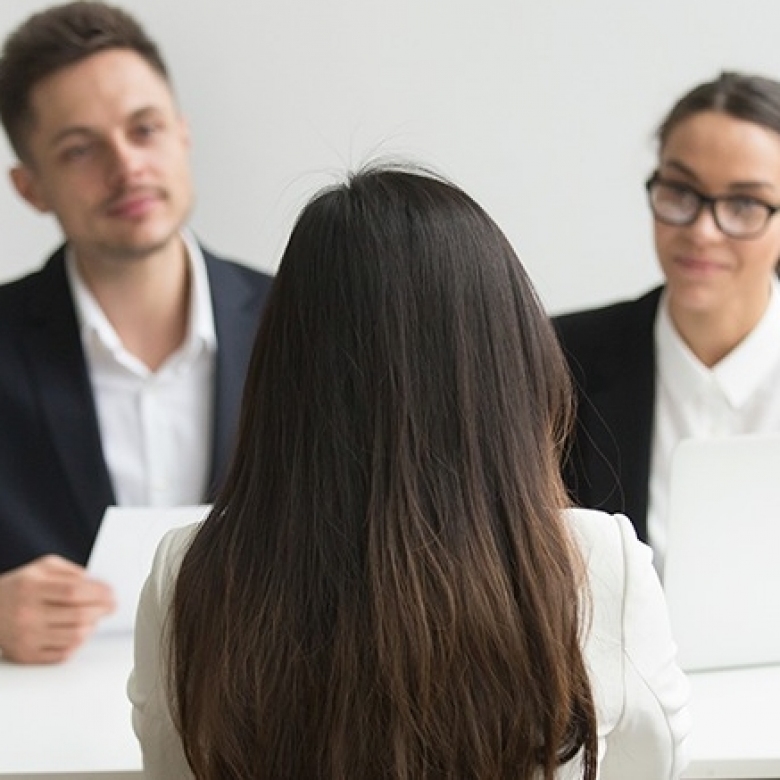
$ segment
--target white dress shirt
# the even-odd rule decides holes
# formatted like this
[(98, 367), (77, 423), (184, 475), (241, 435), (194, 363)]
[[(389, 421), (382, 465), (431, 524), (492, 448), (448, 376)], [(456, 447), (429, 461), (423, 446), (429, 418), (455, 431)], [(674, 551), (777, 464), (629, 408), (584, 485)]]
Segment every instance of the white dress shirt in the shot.
[(210, 476), (215, 363), (217, 344), (209, 286), (204, 259), (196, 241), (186, 232), (183, 236), (188, 254), (191, 272), (189, 319), (185, 341), (155, 372), (151, 370), (124, 347), (118, 335), (81, 277), (71, 251), (66, 254), (66, 271), (73, 296), (96, 407), (103, 452), (118, 504), (125, 506), (169, 506), (197, 504), (204, 500)]
[(684, 438), (721, 437), (754, 433), (780, 432), (780, 285), (774, 279), (769, 303), (763, 316), (751, 333), (734, 349), (711, 369), (705, 366), (686, 345), (672, 324), (665, 295), (660, 301), (655, 326), (656, 372), (656, 391), (649, 488), (648, 525), (649, 540), (656, 556), (656, 567), (662, 572), (666, 546), (672, 456), (677, 445)]
[[(639, 542), (628, 518), (585, 509), (566, 510), (566, 518), (583, 553), (587, 568), (591, 607), (583, 647), (596, 707), (598, 727), (600, 780), (677, 780), (687, 764), (685, 741), (690, 729), (689, 684), (677, 664), (663, 593), (647, 546)], [(133, 706), (133, 726), (142, 747), (145, 777), (154, 780), (192, 778), (167, 702), (165, 633), (166, 620), (180, 563), (197, 527), (191, 526), (172, 531), (163, 538), (140, 598), (135, 631), (135, 659), (127, 690)], [(556, 780), (572, 780), (583, 775), (577, 759), (559, 769)]]

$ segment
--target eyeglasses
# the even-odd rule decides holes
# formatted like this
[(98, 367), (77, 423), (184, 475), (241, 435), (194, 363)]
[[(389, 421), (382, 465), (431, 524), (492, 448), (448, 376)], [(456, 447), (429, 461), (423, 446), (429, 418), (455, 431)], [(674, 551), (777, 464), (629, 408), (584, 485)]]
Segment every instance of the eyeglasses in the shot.
[(757, 237), (763, 233), (772, 217), (780, 210), (780, 206), (773, 206), (755, 198), (743, 195), (707, 196), (685, 184), (663, 179), (655, 172), (645, 184), (652, 213), (659, 222), (675, 226), (687, 226), (696, 222), (704, 206), (709, 209), (719, 230), (730, 238), (741, 239), (748, 239)]

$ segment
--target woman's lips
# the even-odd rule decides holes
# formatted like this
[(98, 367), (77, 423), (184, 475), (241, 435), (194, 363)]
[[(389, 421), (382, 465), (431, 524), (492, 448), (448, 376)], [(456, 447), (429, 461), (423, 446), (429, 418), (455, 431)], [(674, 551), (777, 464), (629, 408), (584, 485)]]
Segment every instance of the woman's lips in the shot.
[(696, 274), (701, 274), (714, 273), (724, 269), (724, 265), (718, 262), (704, 257), (696, 256), (679, 256), (675, 258), (675, 265), (683, 271)]

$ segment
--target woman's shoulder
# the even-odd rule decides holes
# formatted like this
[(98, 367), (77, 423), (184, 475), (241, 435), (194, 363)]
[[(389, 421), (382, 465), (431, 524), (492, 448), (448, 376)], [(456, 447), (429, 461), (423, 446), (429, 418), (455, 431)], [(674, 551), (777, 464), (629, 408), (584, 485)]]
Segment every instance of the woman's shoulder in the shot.
[(579, 508), (569, 508), (563, 514), (585, 562), (591, 592), (596, 600), (601, 599), (613, 602), (622, 602), (627, 586), (637, 580), (657, 579), (657, 575), (652, 565), (652, 551), (647, 545), (640, 541), (630, 520), (624, 514), (610, 514), (598, 510)]
[(202, 525), (202, 521), (171, 529), (163, 536), (158, 547), (158, 555), (169, 561), (173, 559), (178, 559), (179, 563), (198, 531)]
[(638, 541), (635, 530), (627, 517), (622, 514), (612, 514), (598, 510), (578, 507), (571, 507), (564, 510), (564, 516), (569, 526), (584, 552), (594, 551), (599, 552), (599, 548), (606, 546), (618, 546), (623, 547), (634, 540)]
[(657, 287), (636, 299), (626, 300), (595, 308), (564, 313), (553, 317), (552, 321), (565, 352), (570, 355), (579, 357), (593, 350), (603, 350), (606, 344), (630, 344), (635, 342), (638, 336), (651, 333), (658, 305), (662, 292), (662, 287)]
[(164, 601), (169, 595), (169, 591), (179, 570), (183, 559), (202, 523), (198, 522), (172, 529), (164, 535), (158, 545), (154, 558), (148, 580), (148, 585), (157, 595), (160, 600)]
[(591, 308), (566, 311), (553, 316), (552, 320), (556, 327), (566, 333), (570, 331), (574, 332), (585, 325), (606, 328), (627, 318), (634, 318), (642, 314), (654, 313), (663, 290), (662, 286), (657, 286), (636, 298), (626, 299)]

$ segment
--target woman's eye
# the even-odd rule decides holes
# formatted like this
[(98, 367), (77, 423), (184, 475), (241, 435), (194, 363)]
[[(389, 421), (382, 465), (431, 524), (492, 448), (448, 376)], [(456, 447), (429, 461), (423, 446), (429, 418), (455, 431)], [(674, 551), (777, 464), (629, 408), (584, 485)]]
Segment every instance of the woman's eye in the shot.
[(763, 204), (750, 197), (738, 197), (736, 198), (730, 198), (725, 201), (730, 212), (736, 216), (743, 216), (751, 213), (757, 210), (763, 210)]
[(698, 203), (699, 197), (697, 193), (686, 186), (680, 185), (668, 185), (668, 197), (670, 200), (682, 205), (691, 206)]

